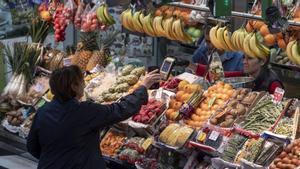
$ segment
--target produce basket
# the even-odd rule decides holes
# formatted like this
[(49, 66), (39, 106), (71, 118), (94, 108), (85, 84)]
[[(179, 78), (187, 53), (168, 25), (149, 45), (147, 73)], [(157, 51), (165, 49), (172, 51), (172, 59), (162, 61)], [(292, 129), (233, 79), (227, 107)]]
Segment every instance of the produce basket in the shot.
[[(125, 142), (126, 136), (127, 135), (123, 132), (115, 130), (112, 127), (105, 135), (103, 138), (100, 143), (100, 147), (103, 155), (108, 157), (113, 158), (117, 155), (118, 150), (122, 147)], [(114, 146), (115, 147), (110, 147), (112, 146)], [(108, 145), (109, 147), (107, 147)]]
[(238, 89), (237, 88), (236, 93), (240, 93), (235, 97), (226, 102), (222, 109), (217, 110), (210, 118), (207, 123), (207, 127), (211, 129), (211, 130), (215, 130), (221, 132), (231, 132), (233, 129), (234, 124), (242, 120), (246, 116), (249, 111), (250, 108), (256, 103), (258, 99), (262, 97), (265, 94), (262, 92), (250, 92), (248, 89), (247, 92), (243, 94), (241, 94), (242, 89)]
[[(257, 104), (252, 107), (245, 118), (240, 120), (234, 125), (234, 129), (236, 132), (249, 137), (252, 138), (257, 138), (264, 130), (273, 131), (276, 126), (285, 113), (288, 107), (285, 105), (276, 105), (272, 102), (271, 101), (271, 97), (270, 95), (266, 95), (260, 99), (261, 100), (257, 102)], [(255, 120), (256, 116), (254, 115), (256, 115), (261, 119), (259, 120)], [(265, 129), (262, 128), (264, 125), (269, 127)], [(271, 120), (270, 117), (274, 117), (275, 116), (275, 120)], [(275, 115), (275, 112), (277, 112), (277, 118)], [(253, 128), (251, 130), (247, 129), (249, 128)], [(249, 118), (247, 123), (246, 119)], [(270, 107), (265, 107), (268, 106)], [(263, 123), (265, 122), (266, 124)], [(256, 132), (259, 131), (261, 132)]]
[(221, 168), (236, 169), (242, 169), (242, 167), (240, 165), (228, 162), (223, 160), (224, 159), (218, 158), (214, 158), (210, 161), (212, 161), (212, 166), (215, 168)]
[(254, 83), (254, 79), (250, 77), (232, 77), (228, 78), (225, 78), (224, 81), (225, 83), (229, 83), (235, 88), (253, 88)]
[[(160, 113), (159, 111), (158, 113), (153, 115), (148, 121), (147, 123), (143, 123), (134, 121), (134, 117), (128, 121), (128, 125), (134, 129), (137, 133), (142, 133), (147, 132), (151, 134), (153, 134), (160, 120), (164, 115), (166, 110), (167, 110), (170, 98), (170, 95), (172, 95), (172, 92), (171, 94), (164, 90), (162, 92), (160, 98), (156, 98), (158, 90), (154, 90), (148, 95), (150, 95), (149, 98), (158, 101), (160, 101), (162, 104), (159, 109), (160, 109)], [(152, 112), (152, 111), (155, 113), (153, 110), (149, 110)]]
[(171, 124), (165, 128), (160, 134), (159, 136), (155, 137), (155, 140), (154, 145), (161, 147), (159, 148), (164, 148), (174, 150), (180, 152), (184, 152), (186, 151), (185, 147), (186, 147), (189, 140), (194, 137), (195, 133), (194, 129), (184, 125), (175, 124)]
[(264, 169), (267, 168), (260, 165), (255, 164), (244, 159), (241, 159), (241, 165), (243, 169)]

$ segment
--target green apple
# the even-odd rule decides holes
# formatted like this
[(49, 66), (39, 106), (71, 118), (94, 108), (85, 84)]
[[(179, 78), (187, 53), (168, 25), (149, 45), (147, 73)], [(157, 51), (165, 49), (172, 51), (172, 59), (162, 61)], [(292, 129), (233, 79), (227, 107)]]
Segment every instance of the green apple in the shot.
[(189, 27), (187, 31), (187, 32), (189, 35), (193, 35), (195, 30), (197, 29), (194, 27)]
[(192, 35), (194, 36), (192, 37), (200, 38), (201, 37), (203, 32), (201, 30), (197, 29), (195, 29), (195, 30)]

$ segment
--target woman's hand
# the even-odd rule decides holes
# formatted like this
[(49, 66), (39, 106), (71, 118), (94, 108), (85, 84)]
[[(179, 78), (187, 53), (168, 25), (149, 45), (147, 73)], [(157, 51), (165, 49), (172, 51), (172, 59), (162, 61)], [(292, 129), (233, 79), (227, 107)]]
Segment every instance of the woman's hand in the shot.
[(148, 90), (153, 84), (158, 83), (159, 83), (161, 79), (161, 75), (159, 74), (158, 70), (153, 70), (155, 71), (150, 72), (147, 74), (146, 75), (143, 80), (142, 85), (146, 87)]

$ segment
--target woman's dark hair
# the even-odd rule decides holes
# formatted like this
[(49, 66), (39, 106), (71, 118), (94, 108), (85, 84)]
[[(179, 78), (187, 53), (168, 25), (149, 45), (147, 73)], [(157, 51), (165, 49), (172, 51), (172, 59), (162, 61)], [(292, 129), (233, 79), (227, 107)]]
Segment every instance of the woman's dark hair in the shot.
[(73, 87), (73, 86), (77, 86), (81, 83), (83, 82), (84, 78), (83, 74), (80, 68), (81, 67), (79, 67), (75, 65), (71, 65), (73, 66), (64, 67), (53, 71), (50, 78), (50, 85), (51, 91), (57, 99), (63, 101), (67, 101), (76, 97), (76, 92)]

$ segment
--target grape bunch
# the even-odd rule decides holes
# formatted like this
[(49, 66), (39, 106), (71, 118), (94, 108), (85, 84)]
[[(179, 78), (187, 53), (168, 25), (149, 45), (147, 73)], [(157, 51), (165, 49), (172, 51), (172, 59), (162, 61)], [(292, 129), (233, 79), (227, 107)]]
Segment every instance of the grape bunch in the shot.
[(64, 8), (63, 5), (60, 5), (56, 10), (54, 16), (54, 23), (55, 37), (55, 41), (57, 42), (64, 41), (65, 39), (65, 31), (67, 27), (67, 21), (65, 16), (63, 12)]

